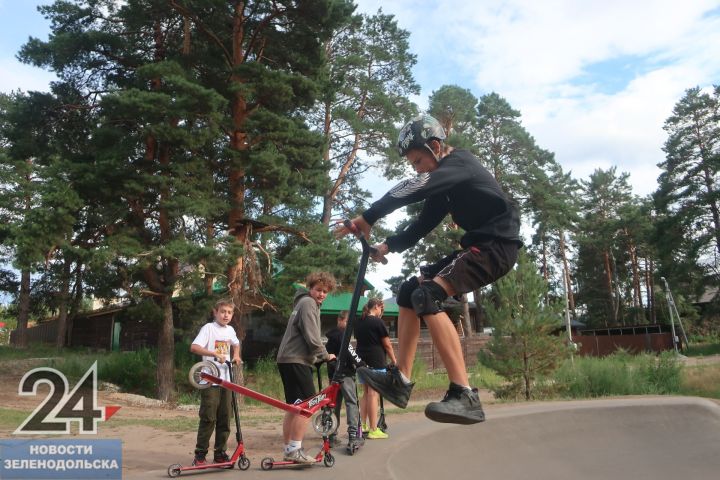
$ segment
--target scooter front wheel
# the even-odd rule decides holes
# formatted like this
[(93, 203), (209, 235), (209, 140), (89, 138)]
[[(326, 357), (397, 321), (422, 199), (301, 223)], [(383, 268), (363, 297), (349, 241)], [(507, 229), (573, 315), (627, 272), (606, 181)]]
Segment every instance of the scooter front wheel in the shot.
[(323, 462), (326, 467), (331, 467), (335, 464), (335, 460), (334, 456), (330, 453), (326, 453), (324, 457)]
[(238, 460), (237, 464), (239, 469), (245, 471), (243, 470), (247, 470), (250, 466), (250, 460), (244, 455), (242, 455)]
[(169, 477), (174, 478), (178, 477), (181, 474), (182, 470), (182, 466), (179, 464), (174, 464), (169, 466), (167, 472)]
[(274, 460), (272, 457), (266, 457), (262, 459), (261, 464), (261, 469), (264, 470), (269, 470), (273, 468)]
[(195, 364), (190, 368), (188, 376), (189, 381), (192, 386), (198, 389), (203, 389), (211, 387), (212, 383), (203, 380), (200, 374), (205, 373), (215, 376), (219, 376), (219, 369), (212, 361), (202, 361)]
[(339, 424), (331, 408), (325, 407), (313, 416), (312, 423), (314, 430), (322, 436), (328, 436), (333, 434), (337, 431)]

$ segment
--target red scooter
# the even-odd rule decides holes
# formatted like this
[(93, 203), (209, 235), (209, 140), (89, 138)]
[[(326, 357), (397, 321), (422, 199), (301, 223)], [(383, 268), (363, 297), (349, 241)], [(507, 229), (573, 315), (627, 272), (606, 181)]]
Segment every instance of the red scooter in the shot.
[[(232, 400), (232, 404), (236, 427), (236, 437), (237, 445), (229, 461), (218, 463), (206, 463), (201, 465), (183, 466), (179, 464), (174, 464), (169, 466), (167, 472), (170, 477), (177, 477), (183, 472), (196, 471), (210, 469), (232, 469), (237, 461), (239, 470), (247, 470), (250, 466), (250, 461), (246, 456), (239, 419), (239, 414), (236, 393), (231, 390)], [(206, 388), (212, 385), (209, 383), (195, 385), (195, 379), (191, 368), (190, 380), (197, 388)], [(215, 373), (219, 376), (219, 371), (217, 367), (214, 363), (207, 361), (199, 362), (205, 366), (210, 365)], [(230, 361), (226, 361), (229, 371), (230, 383), (234, 382), (232, 365)]]

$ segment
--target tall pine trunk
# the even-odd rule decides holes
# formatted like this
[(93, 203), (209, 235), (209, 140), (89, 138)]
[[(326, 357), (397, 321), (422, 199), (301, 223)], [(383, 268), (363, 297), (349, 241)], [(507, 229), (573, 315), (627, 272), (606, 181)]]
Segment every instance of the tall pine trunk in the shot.
[(158, 398), (163, 401), (170, 401), (174, 393), (174, 336), (173, 317), (171, 292), (161, 296), (162, 318), (158, 339), (157, 378), (158, 386), (157, 390)]
[(61, 282), (61, 288), (59, 294), (59, 311), (56, 338), (55, 344), (57, 349), (61, 349), (66, 346), (67, 332), (67, 322), (70, 298), (70, 281), (72, 260), (65, 255), (63, 266)]
[(30, 291), (31, 275), (29, 269), (23, 269), (21, 272), (21, 279), (19, 297), (19, 309), (17, 323), (15, 342), (15, 346), (23, 348), (27, 347), (27, 326), (29, 317), (30, 303)]
[[(606, 275), (606, 284), (609, 303), (613, 317), (614, 324), (617, 322), (615, 304), (612, 281), (612, 274), (610, 262), (610, 257), (608, 251), (604, 249), (603, 254), (603, 258)], [(608, 321), (606, 316), (605, 321), (605, 326), (608, 327), (609, 326)]]

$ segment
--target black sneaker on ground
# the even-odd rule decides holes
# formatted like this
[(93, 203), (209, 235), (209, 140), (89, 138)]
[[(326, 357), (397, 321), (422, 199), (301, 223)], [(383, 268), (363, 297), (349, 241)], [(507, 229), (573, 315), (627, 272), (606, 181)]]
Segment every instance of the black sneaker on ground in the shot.
[(400, 408), (406, 408), (415, 382), (406, 383), (402, 378), (399, 369), (395, 366), (388, 366), (387, 372), (376, 371), (366, 367), (361, 367), (356, 370), (360, 378), (378, 392), (386, 399)]
[(433, 402), (427, 405), (425, 409), (425, 413), (426, 417), (434, 421), (444, 423), (464, 424), (465, 425), (483, 422), (486, 419), (480, 402), (477, 387), (470, 390), (464, 388), (452, 382), (443, 400), (439, 402)]
[(214, 454), (214, 463), (225, 463), (230, 461), (230, 458), (225, 451), (215, 451)]
[(205, 455), (197, 454), (195, 454), (195, 456), (192, 462), (192, 466), (201, 466), (207, 464)]
[(365, 441), (363, 437), (359, 437), (354, 435), (349, 436), (348, 444), (346, 449), (348, 454), (352, 455), (364, 445)]

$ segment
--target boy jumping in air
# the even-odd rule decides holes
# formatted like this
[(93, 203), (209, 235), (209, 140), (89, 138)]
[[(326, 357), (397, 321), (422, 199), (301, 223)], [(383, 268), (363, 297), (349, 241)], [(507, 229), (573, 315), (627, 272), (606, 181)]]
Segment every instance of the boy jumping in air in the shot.
[[(442, 309), (442, 303), (449, 296), (470, 292), (497, 280), (513, 268), (522, 242), (519, 234), (520, 220), (518, 211), (490, 173), (471, 152), (452, 148), (443, 143), (447, 136), (438, 121), (429, 115), (421, 115), (409, 121), (400, 131), (397, 146), (400, 155), (405, 157), (419, 175), (398, 184), (352, 222), (368, 239), (373, 223), (395, 210), (408, 204), (424, 201), (423, 209), (417, 218), (404, 229), (377, 245), (376, 260), (390, 252), (401, 252), (411, 247), (435, 228), (448, 214), (465, 233), (461, 240), (461, 248), (435, 263), (421, 267), (419, 276), (407, 280), (400, 286), (397, 301), (400, 308), (398, 324), (399, 355), (397, 365), (384, 373), (365, 368), (358, 368), (358, 376), (391, 402), (402, 408), (407, 406), (413, 385), (410, 378), (420, 332), (420, 317), (424, 320), (446, 368), (450, 384), (444, 400), (426, 405), (425, 415), (433, 421), (463, 424), (482, 422), (485, 418), (476, 388), (470, 386), (458, 334), (448, 316)], [(351, 232), (344, 226), (336, 228), (336, 236), (341, 237)]]

